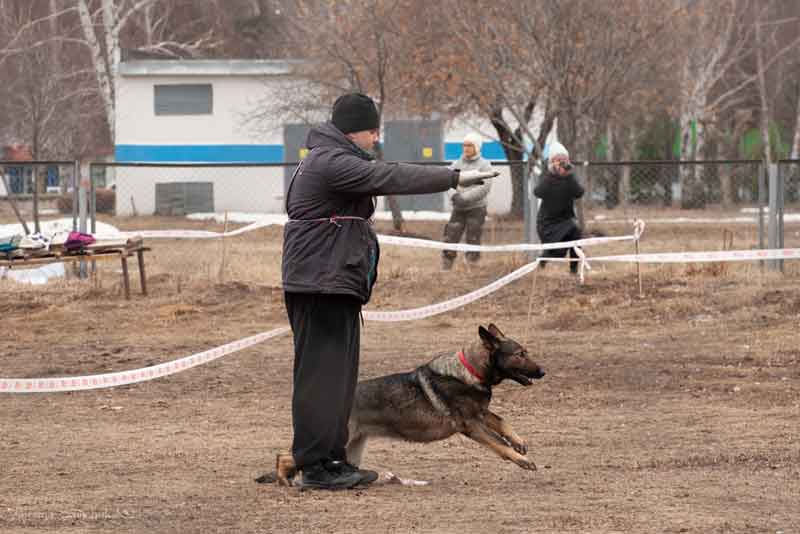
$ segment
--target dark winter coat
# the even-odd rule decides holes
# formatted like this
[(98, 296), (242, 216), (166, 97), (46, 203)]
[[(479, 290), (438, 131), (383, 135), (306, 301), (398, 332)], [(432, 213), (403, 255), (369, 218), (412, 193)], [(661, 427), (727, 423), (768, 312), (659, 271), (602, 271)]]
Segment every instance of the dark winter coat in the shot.
[(290, 292), (352, 295), (367, 304), (377, 277), (379, 248), (376, 235), (369, 221), (375, 210), (374, 195), (420, 194), (441, 192), (457, 185), (458, 172), (447, 168), (379, 162), (352, 142), (330, 122), (311, 129), (306, 144), (310, 151), (298, 167), (286, 193), (286, 208), (289, 219), (284, 229), (282, 271), (283, 289)]
[(534, 195), (542, 200), (538, 210), (537, 219), (537, 229), (541, 242), (546, 243), (561, 242), (577, 226), (575, 220), (574, 201), (583, 196), (584, 190), (572, 174), (561, 176), (547, 172), (542, 175), (539, 183), (534, 190)]

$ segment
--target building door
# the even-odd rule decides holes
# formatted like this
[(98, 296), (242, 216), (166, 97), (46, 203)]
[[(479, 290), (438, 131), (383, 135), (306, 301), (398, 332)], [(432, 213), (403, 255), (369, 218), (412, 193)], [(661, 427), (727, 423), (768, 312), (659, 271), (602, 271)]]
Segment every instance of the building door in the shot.
[[(441, 120), (401, 120), (384, 122), (384, 141), (383, 148), (385, 161), (429, 161), (434, 162), (443, 160), (443, 126)], [(444, 193), (424, 195), (405, 195), (396, 197), (401, 210), (418, 211), (444, 211)]]
[[(311, 125), (302, 123), (300, 124), (290, 124), (284, 125), (284, 162), (299, 162), (304, 158), (308, 150), (305, 144)], [(284, 168), (284, 200), (283, 205), (285, 209), (285, 194), (287, 193), (290, 180), (296, 168), (296, 165), (286, 165)]]

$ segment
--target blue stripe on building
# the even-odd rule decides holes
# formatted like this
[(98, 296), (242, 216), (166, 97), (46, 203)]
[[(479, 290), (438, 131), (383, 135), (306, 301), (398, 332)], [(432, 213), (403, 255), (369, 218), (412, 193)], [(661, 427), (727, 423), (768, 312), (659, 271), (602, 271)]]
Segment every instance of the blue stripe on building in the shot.
[(116, 145), (115, 150), (115, 157), (117, 162), (176, 162), (229, 163), (276, 163), (284, 161), (284, 150), (282, 145)]
[[(501, 143), (496, 141), (487, 141), (482, 144), (481, 153), (482, 157), (489, 160), (506, 160), (506, 156), (503, 150)], [(462, 149), (462, 142), (446, 142), (444, 148), (444, 158), (449, 161), (458, 159), (461, 157)]]
[[(202, 163), (278, 163), (284, 161), (284, 145), (257, 145), (117, 145), (115, 149), (115, 157), (117, 162), (179, 162)], [(485, 158), (491, 160), (505, 160), (506, 156), (500, 143), (496, 141), (487, 141), (482, 145), (481, 155)], [(444, 160), (451, 161), (460, 158), (463, 145), (459, 142), (445, 142), (444, 147)]]

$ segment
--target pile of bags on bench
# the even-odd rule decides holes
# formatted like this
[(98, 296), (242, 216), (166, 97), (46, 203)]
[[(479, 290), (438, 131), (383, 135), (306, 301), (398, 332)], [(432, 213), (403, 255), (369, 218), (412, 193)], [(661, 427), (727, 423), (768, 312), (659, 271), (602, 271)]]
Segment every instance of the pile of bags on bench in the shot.
[(0, 258), (9, 259), (54, 255), (78, 254), (89, 250), (100, 251), (104, 249), (129, 247), (135, 245), (135, 239), (106, 239), (98, 240), (90, 234), (73, 231), (60, 230), (50, 235), (43, 233), (36, 233), (28, 235), (17, 234), (9, 236), (0, 236)]

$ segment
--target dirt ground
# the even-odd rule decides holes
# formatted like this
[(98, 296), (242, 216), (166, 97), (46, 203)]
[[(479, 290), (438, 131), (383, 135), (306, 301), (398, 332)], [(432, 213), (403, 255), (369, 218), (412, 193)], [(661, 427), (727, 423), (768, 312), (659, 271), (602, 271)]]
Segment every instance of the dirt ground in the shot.
[[(476, 338), (478, 325), (494, 322), (509, 336), (523, 342), (548, 374), (530, 388), (504, 382), (495, 391), (493, 406), (527, 441), (538, 471), (526, 472), (461, 436), (425, 445), (377, 440), (368, 443), (365, 466), (431, 482), (422, 488), (386, 485), (334, 493), (307, 492), (253, 483), (290, 444), (291, 338), (286, 336), (170, 377), (119, 388), (60, 394), (3, 394), (0, 398), (0, 527), (2, 533), (155, 532), (290, 532), (294, 533), (465, 532), (800, 532), (800, 264), (787, 262), (785, 275), (763, 273), (756, 264), (645, 266), (643, 296), (639, 296), (634, 266), (594, 264), (585, 286), (577, 286), (564, 265), (552, 265), (464, 308), (421, 321), (390, 324), (366, 323), (362, 338), (362, 378), (410, 370), (442, 352), (453, 351)], [(279, 279), (281, 229), (269, 228), (226, 242), (159, 242), (148, 257), (150, 296), (123, 300), (114, 266), (104, 264), (96, 283), (69, 280), (34, 289), (0, 280), (0, 314), (5, 342), (0, 345), (2, 377), (38, 377), (92, 374), (138, 368), (181, 357), (286, 324)], [(383, 249), (379, 281), (369, 309), (403, 309), (437, 302), (481, 287), (523, 264), (522, 255), (487, 254), (476, 269), (459, 262), (453, 272), (440, 272), (437, 252), (387, 247)], [(720, 250), (722, 228), (685, 224), (648, 227), (642, 250)], [(220, 230), (222, 225), (165, 219), (109, 220), (122, 228), (204, 228)], [(520, 223), (499, 220), (486, 229), (488, 242), (519, 241)], [(754, 245), (753, 227), (736, 226), (734, 249)], [(410, 231), (438, 239), (442, 224), (412, 223)], [(631, 252), (630, 242), (599, 248), (594, 254)], [(626, 226), (609, 224), (601, 229), (610, 234), (628, 233)], [(787, 229), (787, 240), (797, 234), (798, 227)]]

